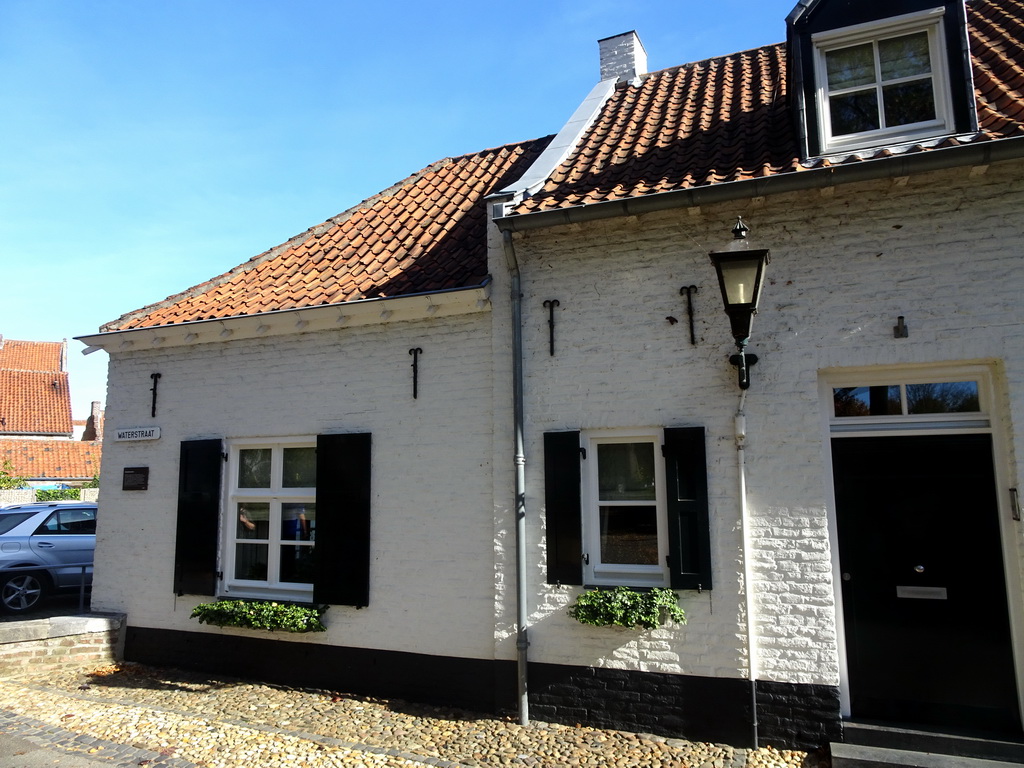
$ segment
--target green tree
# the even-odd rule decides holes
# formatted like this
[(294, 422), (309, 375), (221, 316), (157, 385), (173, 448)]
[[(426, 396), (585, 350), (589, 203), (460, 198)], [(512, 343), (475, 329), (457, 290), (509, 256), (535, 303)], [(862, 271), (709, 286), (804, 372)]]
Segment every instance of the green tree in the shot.
[(9, 489), (20, 489), (25, 487), (25, 478), (14, 475), (14, 469), (10, 460), (5, 459), (0, 467), (0, 489), (8, 490)]

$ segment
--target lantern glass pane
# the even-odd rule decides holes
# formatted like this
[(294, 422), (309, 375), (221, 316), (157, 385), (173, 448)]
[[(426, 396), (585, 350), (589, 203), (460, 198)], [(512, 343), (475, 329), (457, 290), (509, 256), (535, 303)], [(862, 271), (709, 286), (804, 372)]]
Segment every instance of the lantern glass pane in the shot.
[(759, 259), (751, 259), (747, 260), (723, 261), (720, 266), (722, 278), (725, 289), (727, 303), (731, 305), (752, 303), (754, 299), (755, 286), (760, 263)]

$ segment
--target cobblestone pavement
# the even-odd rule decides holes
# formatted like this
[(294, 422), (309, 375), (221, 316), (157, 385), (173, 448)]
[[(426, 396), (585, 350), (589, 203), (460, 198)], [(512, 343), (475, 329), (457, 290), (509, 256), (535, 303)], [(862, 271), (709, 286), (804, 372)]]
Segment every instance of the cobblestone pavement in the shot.
[(827, 757), (772, 749), (749, 750), (615, 731), (534, 723), (523, 728), (514, 720), (452, 709), (417, 705), (399, 700), (380, 700), (328, 691), (290, 688), (132, 664), (123, 664), (96, 669), (27, 674), (0, 681), (0, 733), (27, 739), (57, 751), (85, 755), (103, 765), (161, 768), (258, 768), (361, 766), (377, 768), (489, 768), (493, 766), (597, 766), (615, 768), (827, 768)]

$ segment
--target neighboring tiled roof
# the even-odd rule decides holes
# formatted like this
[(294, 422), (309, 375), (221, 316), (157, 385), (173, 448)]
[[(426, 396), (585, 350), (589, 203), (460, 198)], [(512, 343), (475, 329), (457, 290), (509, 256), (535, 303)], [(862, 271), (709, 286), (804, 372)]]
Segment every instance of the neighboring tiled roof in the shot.
[(73, 431), (68, 373), (55, 371), (22, 371), (0, 370), (0, 436), (16, 434), (61, 435), (71, 435)]
[[(638, 85), (623, 85), (613, 94), (572, 153), (552, 175), (540, 191), (517, 207), (516, 214), (543, 211), (801, 171), (829, 164), (824, 159), (802, 162), (787, 97), (785, 44), (777, 44), (648, 74)], [(941, 141), (937, 147), (1024, 135), (1024, 3), (1019, 0), (974, 0), (968, 4), (969, 35), (972, 49), (980, 131), (975, 136)], [(890, 150), (878, 149), (844, 159), (846, 163), (890, 155)], [(926, 150), (922, 145), (908, 151)]]
[(6, 459), (12, 463), (13, 474), (30, 480), (51, 479), (90, 479), (100, 474), (101, 456), (101, 446), (99, 442), (85, 441), (30, 439), (0, 439), (0, 466)]
[(0, 370), (46, 371), (62, 371), (64, 366), (64, 353), (67, 342), (46, 342), (24, 341), (5, 339), (0, 335)]
[(396, 296), (480, 285), (487, 276), (486, 244), (487, 206), (483, 197), (520, 177), (551, 139), (544, 138), (441, 161), (318, 226), (216, 278), (176, 296), (124, 316), (102, 327), (107, 331), (227, 317), (372, 298)]

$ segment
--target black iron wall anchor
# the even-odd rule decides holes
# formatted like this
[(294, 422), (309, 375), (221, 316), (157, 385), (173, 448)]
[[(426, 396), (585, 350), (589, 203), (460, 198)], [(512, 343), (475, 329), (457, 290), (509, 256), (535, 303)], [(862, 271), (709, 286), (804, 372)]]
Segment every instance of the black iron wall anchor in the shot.
[(413, 395), (414, 399), (418, 399), (418, 356), (423, 353), (422, 348), (417, 347), (409, 350), (409, 354), (413, 356), (413, 361), (412, 365), (413, 371)]
[(543, 306), (549, 309), (549, 318), (548, 322), (549, 328), (549, 355), (554, 356), (554, 328), (555, 324), (554, 319), (554, 311), (557, 306), (560, 306), (560, 302), (556, 299), (551, 300), (546, 300), (543, 302)]
[(158, 382), (161, 377), (161, 373), (152, 373), (151, 376), (153, 383), (151, 390), (152, 394), (151, 417), (156, 417), (157, 396)]
[(680, 288), (680, 295), (685, 295), (687, 298), (687, 310), (691, 343), (695, 347), (696, 343), (694, 324), (694, 316), (693, 297), (698, 291), (697, 285), (691, 285)]

